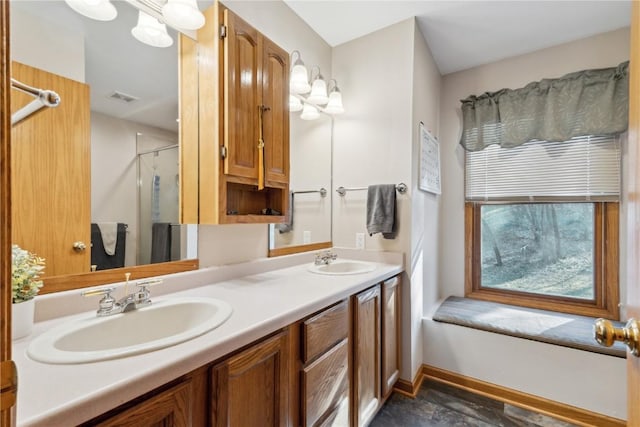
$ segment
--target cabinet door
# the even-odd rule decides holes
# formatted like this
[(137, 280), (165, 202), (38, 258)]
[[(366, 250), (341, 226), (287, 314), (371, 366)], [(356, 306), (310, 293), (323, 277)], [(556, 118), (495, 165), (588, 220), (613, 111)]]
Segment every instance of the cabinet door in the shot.
[(263, 38), (262, 84), (263, 102), (264, 106), (268, 108), (264, 113), (263, 118), (265, 161), (265, 181), (267, 186), (277, 186), (277, 183), (284, 184), (289, 183), (289, 84), (289, 54), (267, 38)]
[(382, 283), (382, 395), (385, 399), (392, 391), (393, 387), (399, 376), (399, 360), (400, 304), (400, 278), (397, 276)]
[(353, 417), (355, 426), (367, 425), (376, 412), (381, 401), (380, 372), (380, 305), (381, 299), (380, 284), (358, 294), (354, 298), (353, 311), (354, 315), (353, 340), (353, 370), (354, 374), (353, 395)]
[(224, 16), (227, 34), (224, 40), (224, 92), (223, 96), (225, 101), (224, 112), (224, 145), (227, 151), (227, 155), (224, 160), (224, 173), (228, 175), (250, 179), (241, 183), (256, 184), (258, 175), (259, 105), (261, 105), (261, 94), (260, 76), (261, 58), (258, 31), (230, 11), (225, 9)]
[(212, 377), (212, 425), (216, 427), (231, 426), (258, 426), (263, 427), (287, 425), (289, 355), (288, 354), (288, 335), (283, 332), (245, 350), (213, 368)]
[(191, 414), (191, 403), (192, 394), (190, 381), (186, 381), (154, 396), (134, 406), (123, 412), (95, 425), (101, 427), (131, 426), (144, 427), (187, 427), (192, 425)]

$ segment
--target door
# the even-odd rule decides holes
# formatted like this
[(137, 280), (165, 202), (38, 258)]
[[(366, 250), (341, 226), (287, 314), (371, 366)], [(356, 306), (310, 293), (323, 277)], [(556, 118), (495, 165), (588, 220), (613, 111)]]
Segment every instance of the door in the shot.
[(258, 158), (259, 124), (261, 97), (259, 81), (260, 57), (260, 49), (257, 30), (252, 27), (229, 10), (224, 9), (224, 18), (227, 34), (224, 40), (224, 98), (225, 102), (224, 115), (225, 119), (224, 134), (224, 145), (228, 151), (224, 161), (224, 174), (236, 177), (247, 178), (246, 184), (256, 184), (258, 176)]
[[(629, 145), (628, 186), (627, 226), (629, 231), (627, 245), (627, 293), (626, 310), (628, 318), (634, 318), (640, 321), (640, 4), (632, 1), (631, 44), (630, 77), (630, 113), (628, 141)], [(627, 357), (628, 417), (628, 426), (640, 426), (640, 396), (640, 357), (635, 357), (628, 353)]]
[[(46, 260), (45, 276), (90, 272), (90, 226), (91, 218), (90, 193), (91, 187), (90, 164), (90, 110), (88, 85), (13, 61), (12, 66), (12, 77), (32, 87), (52, 90), (60, 96), (61, 101), (58, 107), (45, 109), (17, 124), (11, 129), (12, 209), (12, 242)], [(11, 93), (11, 112), (16, 111), (35, 99), (14, 89)], [(78, 248), (74, 249), (74, 242), (80, 242)]]
[(265, 162), (265, 177), (266, 185), (278, 187), (280, 183), (286, 185), (289, 181), (289, 111), (288, 107), (289, 91), (288, 85), (289, 77), (289, 54), (268, 39), (263, 37), (262, 89), (263, 95), (263, 104), (268, 108), (264, 111), (263, 118)]

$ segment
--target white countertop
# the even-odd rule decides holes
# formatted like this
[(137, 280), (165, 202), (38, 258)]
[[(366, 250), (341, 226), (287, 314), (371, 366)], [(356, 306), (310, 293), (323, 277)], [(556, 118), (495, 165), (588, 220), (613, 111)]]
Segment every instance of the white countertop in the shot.
[[(71, 365), (58, 365), (36, 362), (26, 356), (26, 348), (31, 340), (53, 326), (94, 313), (98, 301), (91, 299), (92, 311), (52, 318), (37, 322), (31, 336), (13, 341), (13, 357), (18, 369), (18, 385), (17, 426), (68, 426), (84, 422), (197, 368), (214, 361), (235, 350), (344, 298), (403, 271), (401, 254), (387, 254), (383, 256), (371, 255), (357, 258), (378, 261), (377, 268), (370, 273), (338, 276), (315, 274), (307, 270), (309, 255), (300, 255), (259, 263), (199, 270), (195, 272), (165, 276), (165, 283), (152, 289), (152, 298), (162, 286), (166, 295), (156, 296), (157, 300), (173, 296), (195, 296), (219, 298), (228, 302), (234, 310), (230, 318), (218, 328), (184, 343), (144, 354), (106, 361)], [(37, 300), (36, 311), (59, 313), (74, 300), (84, 308), (87, 304), (79, 295), (79, 291), (70, 291), (57, 294), (46, 295)], [(47, 318), (47, 314), (39, 313), (37, 319)], [(196, 287), (188, 288), (190, 282)]]

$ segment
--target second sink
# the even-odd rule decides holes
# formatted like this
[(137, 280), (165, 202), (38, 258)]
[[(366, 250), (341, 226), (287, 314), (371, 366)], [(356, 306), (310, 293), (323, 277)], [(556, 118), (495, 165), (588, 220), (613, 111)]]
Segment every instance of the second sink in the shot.
[(328, 263), (330, 264), (312, 265), (308, 268), (312, 273), (331, 275), (347, 275), (367, 273), (376, 269), (376, 264), (362, 261), (342, 260), (338, 260)]
[(63, 364), (91, 362), (112, 359), (151, 351), (170, 346), (192, 339), (217, 327), (226, 321), (232, 313), (232, 307), (224, 301), (212, 298), (192, 298), (186, 297), (154, 301), (152, 305), (127, 313), (98, 318), (94, 315), (66, 323), (45, 332), (30, 343), (27, 352), (32, 359), (46, 363)]

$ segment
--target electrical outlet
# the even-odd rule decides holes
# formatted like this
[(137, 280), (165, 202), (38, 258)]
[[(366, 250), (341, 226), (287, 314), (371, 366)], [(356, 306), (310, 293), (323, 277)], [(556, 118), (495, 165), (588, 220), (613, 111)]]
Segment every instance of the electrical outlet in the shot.
[(363, 233), (356, 233), (356, 240), (355, 238), (356, 249), (365, 249), (365, 234)]
[(311, 232), (309, 231), (303, 231), (303, 244), (307, 244), (311, 243)]

